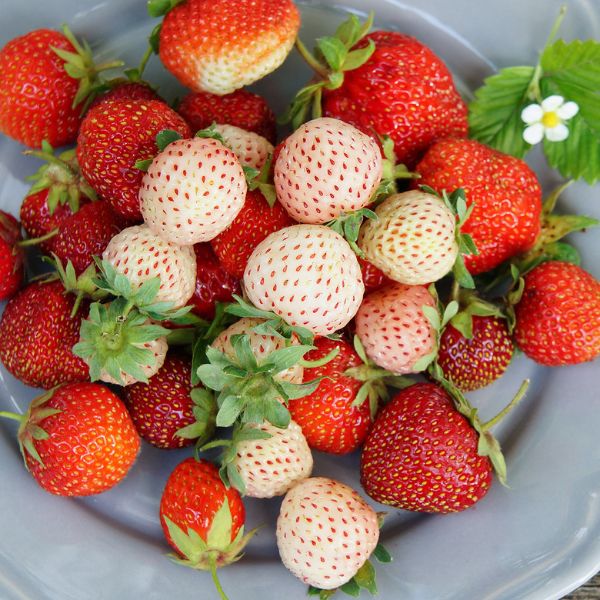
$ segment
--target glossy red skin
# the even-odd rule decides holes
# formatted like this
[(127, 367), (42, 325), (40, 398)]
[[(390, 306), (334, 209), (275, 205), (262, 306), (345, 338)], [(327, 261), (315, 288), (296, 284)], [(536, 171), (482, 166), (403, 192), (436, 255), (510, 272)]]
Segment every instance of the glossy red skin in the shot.
[(600, 283), (591, 275), (576, 265), (551, 260), (538, 266), (525, 276), (525, 289), (521, 300), (516, 306), (516, 327), (514, 333), (515, 342), (524, 353), (538, 363), (549, 366), (559, 366), (576, 364), (592, 360), (600, 354)]
[(39, 148), (45, 139), (55, 148), (75, 141), (80, 123), (82, 106), (72, 107), (79, 85), (78, 81), (70, 77), (64, 69), (64, 61), (53, 51), (52, 46), (75, 53), (75, 49), (61, 32), (45, 29), (39, 29), (9, 41), (0, 52), (0, 131), (27, 146)]
[(359, 264), (361, 269), (362, 276), (365, 287), (365, 295), (378, 290), (387, 285), (393, 283), (383, 272), (367, 260), (358, 257)]
[(13, 296), (22, 285), (24, 274), (24, 255), (23, 251), (16, 243), (21, 239), (20, 226), (17, 220), (10, 214), (0, 210), (0, 301), (5, 300)]
[[(73, 213), (68, 203), (63, 205), (59, 204), (51, 215), (47, 204), (48, 194), (48, 189), (26, 196), (21, 206), (20, 213), (20, 217), (23, 228), (27, 234), (28, 238), (33, 239), (41, 237), (55, 229), (58, 229), (63, 222), (73, 215)], [(47, 254), (51, 251), (52, 241), (49, 240), (39, 245), (40, 249)], [(80, 208), (91, 201), (87, 197), (81, 196), (79, 202)]]
[(77, 156), (82, 174), (99, 196), (109, 202), (115, 211), (130, 222), (142, 222), (138, 196), (144, 172), (134, 167), (137, 161), (152, 158), (157, 155), (156, 136), (161, 130), (168, 129), (176, 131), (184, 138), (189, 138), (191, 134), (188, 124), (163, 101), (128, 100), (122, 99), (98, 104), (88, 112), (81, 126), (78, 138)]
[(135, 461), (140, 447), (140, 440), (127, 411), (120, 399), (105, 386), (91, 383), (72, 383), (58, 388), (43, 408), (53, 408), (62, 411), (37, 423), (49, 434), (47, 439), (33, 441), (42, 460), (44, 467), (26, 452), (26, 460), (29, 471), (41, 487), (50, 493), (62, 496), (87, 496), (104, 492), (122, 481)]
[(278, 201), (271, 208), (262, 194), (259, 190), (248, 191), (243, 207), (233, 222), (226, 230), (211, 241), (212, 247), (220, 263), (228, 273), (240, 279), (243, 277), (247, 262), (255, 248), (269, 235), (283, 228), (296, 224)]
[(106, 201), (98, 201), (84, 205), (78, 212), (64, 220), (60, 226), (58, 234), (50, 242), (50, 251), (58, 257), (65, 266), (69, 260), (73, 263), (76, 273), (81, 274), (93, 261), (93, 256), (101, 256), (111, 239), (124, 228), (125, 222), (122, 217), (115, 212)]
[(502, 153), (473, 140), (450, 138), (436, 143), (427, 152), (415, 169), (422, 175), (420, 179), (412, 184), (416, 189), (419, 185), (427, 185), (439, 192), (445, 190), (449, 192), (461, 187), (465, 190), (468, 205), (474, 205), (473, 212), (462, 228), (462, 232), (471, 235), (479, 251), (478, 255), (465, 257), (466, 266), (472, 274), (479, 274), (494, 268), (506, 260), (531, 248), (541, 228), (542, 190), (535, 174), (524, 161)]
[(79, 340), (79, 329), (85, 311), (81, 308), (74, 317), (70, 316), (75, 299), (71, 294), (66, 294), (60, 281), (31, 283), (10, 300), (0, 320), (0, 360), (9, 372), (27, 385), (48, 389), (60, 384), (89, 380), (88, 367), (84, 361), (73, 354), (71, 349)]
[(370, 34), (357, 44), (355, 48), (363, 48), (372, 40), (376, 47), (374, 54), (363, 66), (344, 74), (344, 83), (336, 90), (324, 90), (323, 105), (324, 115), (348, 122), (370, 135), (389, 135), (394, 142), (398, 162), (403, 163), (412, 168), (430, 145), (436, 140), (449, 136), (466, 136), (468, 131), (467, 108), (456, 89), (449, 71), (442, 61), (430, 49), (414, 38), (397, 32), (376, 31)]
[(193, 132), (207, 128), (214, 123), (232, 125), (259, 134), (274, 144), (276, 139), (276, 120), (273, 112), (263, 98), (244, 89), (240, 89), (230, 94), (220, 96), (204, 92), (191, 93), (183, 98), (177, 110), (189, 124)]
[(139, 100), (144, 101), (157, 100), (161, 100), (157, 93), (147, 84), (142, 82), (137, 82), (123, 81), (118, 83), (108, 91), (99, 96), (91, 103), (90, 108), (94, 107), (101, 104), (115, 100)]
[(445, 329), (440, 339), (437, 361), (443, 371), (446, 378), (450, 380), (463, 392), (473, 391), (491, 384), (504, 374), (513, 356), (514, 348), (506, 320), (495, 317), (472, 316), (473, 336), (470, 340), (466, 338), (450, 324)]
[(363, 383), (343, 374), (348, 368), (360, 366), (362, 361), (351, 345), (345, 340), (331, 340), (322, 336), (314, 341), (315, 349), (306, 354), (305, 359), (314, 361), (324, 357), (335, 348), (339, 348), (339, 354), (331, 361), (322, 367), (305, 369), (303, 381), (307, 382), (323, 376), (329, 377), (320, 382), (316, 391), (309, 395), (299, 399), (290, 401), (288, 406), (293, 420), (300, 425), (310, 447), (319, 451), (340, 455), (355, 451), (363, 444), (372, 423), (368, 399), (358, 407), (351, 406)]
[(398, 392), (380, 412), (365, 443), (361, 458), (361, 482), (366, 493), (376, 501), (405, 510), (435, 513), (447, 513), (461, 511), (473, 505), (486, 494), (492, 484), (492, 467), (488, 458), (477, 455), (478, 435), (466, 419), (455, 408), (450, 398), (442, 388), (432, 383), (419, 383)]
[(194, 404), (190, 396), (191, 390), (191, 361), (181, 356), (170, 353), (159, 371), (146, 384), (139, 382), (124, 388), (124, 399), (137, 430), (144, 440), (157, 447), (167, 449), (182, 448), (193, 444), (194, 440), (180, 437), (175, 434), (178, 430), (196, 421), (192, 411)]
[(217, 466), (205, 460), (198, 461), (193, 458), (187, 458), (176, 467), (169, 477), (162, 495), (159, 514), (164, 534), (168, 542), (175, 550), (180, 552), (170, 535), (165, 520), (166, 516), (185, 532), (190, 528), (197, 532), (202, 539), (206, 540), (215, 515), (227, 497), (232, 519), (231, 542), (245, 522), (245, 510), (239, 492), (233, 487), (226, 489), (219, 476)]
[(215, 306), (217, 302), (233, 302), (233, 294), (241, 294), (241, 288), (239, 279), (229, 274), (219, 262), (209, 242), (194, 245), (197, 262), (197, 275), (195, 291), (188, 304), (192, 306), (192, 312), (205, 319), (212, 320), (215, 315)]

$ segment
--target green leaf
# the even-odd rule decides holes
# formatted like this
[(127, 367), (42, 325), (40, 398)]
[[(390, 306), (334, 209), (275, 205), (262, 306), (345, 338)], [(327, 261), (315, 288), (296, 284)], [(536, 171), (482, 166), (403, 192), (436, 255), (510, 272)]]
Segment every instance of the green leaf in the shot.
[(239, 365), (247, 371), (251, 371), (257, 367), (257, 361), (252, 348), (249, 335), (235, 335), (230, 339)]
[(171, 0), (149, 0), (147, 4), (147, 9), (149, 16), (153, 18), (157, 18), (166, 14), (171, 8)]
[(385, 547), (379, 542), (373, 552), (373, 556), (381, 563), (388, 563), (392, 562), (392, 557)]
[(372, 39), (371, 39), (366, 47), (349, 52), (343, 63), (342, 68), (343, 71), (347, 71), (354, 70), (365, 64), (371, 57), (375, 51), (376, 46)]
[(369, 591), (373, 595), (377, 595), (376, 576), (375, 569), (370, 561), (368, 559), (354, 576), (354, 579), (359, 586)]
[(270, 353), (265, 359), (265, 363), (272, 366), (271, 370), (275, 373), (279, 373), (298, 364), (306, 353), (314, 349), (314, 346), (302, 345), (293, 345), (276, 350)]
[(221, 406), (217, 415), (216, 423), (218, 427), (228, 427), (234, 424), (244, 407), (243, 402), (238, 396), (230, 395), (225, 398)]
[(272, 400), (266, 405), (265, 416), (266, 420), (276, 427), (283, 429), (286, 429), (289, 425), (291, 420), (291, 416), (288, 409), (280, 402), (276, 400)]
[(213, 390), (218, 391), (223, 390), (227, 383), (229, 378), (223, 371), (222, 367), (212, 364), (204, 364), (197, 368), (197, 374), (200, 381), (207, 387)]
[(534, 75), (534, 68), (527, 66), (519, 66), (503, 69), (498, 73), (486, 79), (483, 86), (476, 91), (474, 101), (470, 104), (469, 113), (470, 137), (508, 154), (521, 158), (525, 155), (530, 148), (523, 136), (525, 125), (521, 119), (521, 112), (530, 102), (527, 97), (528, 89)]
[(435, 359), (437, 355), (437, 348), (435, 351), (429, 354), (424, 356), (417, 361), (413, 366), (412, 370), (416, 373), (420, 372), (425, 371), (428, 367)]
[(570, 244), (563, 242), (554, 242), (544, 247), (544, 254), (548, 260), (565, 262), (581, 266), (581, 256), (578, 250)]
[(223, 550), (227, 548), (231, 542), (232, 524), (232, 517), (227, 496), (225, 496), (221, 506), (213, 518), (213, 521), (207, 535), (206, 543), (210, 549), (216, 549)]
[(471, 275), (467, 269), (465, 265), (463, 255), (459, 253), (453, 268), (453, 273), (456, 280), (462, 288), (469, 289), (475, 289), (475, 283)]
[(226, 467), (226, 471), (227, 479), (231, 487), (233, 487), (239, 491), (243, 496), (246, 492), (246, 486), (244, 481), (237, 467), (233, 463), (229, 463)]
[(423, 313), (435, 331), (440, 331), (441, 327), (441, 322), (439, 313), (437, 309), (428, 305), (424, 305), (422, 308)]
[(443, 327), (457, 314), (459, 310), (459, 303), (453, 300), (447, 306), (445, 310), (442, 318), (441, 327)]
[(353, 577), (347, 582), (340, 587), (340, 590), (347, 595), (354, 597), (359, 597), (361, 592), (360, 587)]
[(159, 54), (159, 48), (160, 34), (162, 27), (162, 22), (156, 25), (152, 31), (149, 37), (149, 43), (151, 47), (155, 54)]
[(146, 172), (147, 172), (154, 159), (152, 158), (148, 159), (135, 161), (137, 162), (134, 164), (134, 168), (141, 171)]
[(317, 39), (317, 46), (323, 55), (330, 68), (334, 71), (340, 71), (345, 60), (348, 54), (348, 50), (342, 41), (334, 37), (325, 37)]
[(360, 21), (356, 15), (351, 15), (350, 17), (341, 23), (335, 33), (334, 37), (341, 41), (348, 49), (354, 46), (359, 40), (361, 29)]
[(277, 384), (280, 387), (286, 398), (292, 400), (301, 398), (312, 394), (318, 387), (323, 378), (323, 376), (310, 382), (300, 384), (296, 384), (285, 381), (278, 381)]
[(209, 127), (201, 130), (196, 133), (195, 137), (207, 139), (214, 139), (227, 146), (227, 145), (223, 136), (217, 128), (217, 125), (214, 121)]
[(156, 136), (156, 143), (158, 148), (161, 152), (165, 150), (167, 146), (176, 141), (181, 139), (182, 137), (179, 133), (173, 130), (166, 129), (159, 132)]
[(473, 325), (472, 316), (469, 312), (461, 311), (455, 317), (451, 319), (450, 324), (458, 331), (467, 339), (473, 339)]

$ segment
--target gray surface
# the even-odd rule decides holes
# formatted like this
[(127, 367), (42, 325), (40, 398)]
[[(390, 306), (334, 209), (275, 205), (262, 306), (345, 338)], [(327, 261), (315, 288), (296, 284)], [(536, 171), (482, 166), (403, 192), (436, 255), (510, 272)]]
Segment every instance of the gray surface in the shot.
[[(414, 600), (550, 600), (564, 596), (592, 576), (600, 566), (600, 448), (596, 440), (600, 425), (600, 398), (597, 391), (598, 363), (555, 371), (540, 368), (520, 357), (502, 381), (473, 397), (485, 416), (494, 414), (516, 390), (524, 376), (534, 379), (529, 395), (497, 432), (506, 449), (511, 490), (495, 485), (484, 501), (465, 513), (440, 518), (397, 512), (389, 515), (383, 536), (396, 561), (378, 570), (381, 600)], [(0, 495), (0, 599), (8, 600), (125, 600), (129, 598), (195, 600), (215, 597), (208, 577), (169, 563), (157, 518), (158, 500), (169, 472), (188, 452), (164, 453), (146, 446), (129, 478), (113, 491), (89, 500), (67, 500), (43, 494), (21, 466), (11, 423), (0, 423), (0, 454), (3, 458), (2, 491)], [(465, 87), (476, 87), (493, 66), (534, 62), (562, 0), (499, 0), (476, 3), (471, 0), (413, 0), (404, 3), (387, 0), (302, 1), (305, 40), (332, 31), (340, 6), (376, 10), (380, 26), (397, 28), (419, 37), (442, 55)], [(141, 0), (66, 0), (41, 3), (31, 0), (14, 3), (1, 0), (0, 43), (33, 28), (69, 22), (77, 33), (86, 35), (102, 55), (108, 47), (135, 63), (143, 50), (143, 38), (151, 28)], [(273, 526), (280, 501), (266, 502), (248, 501), (248, 525), (266, 524), (249, 548), (245, 560), (221, 573), (231, 599), (304, 600), (306, 589), (277, 562)], [(21, 156), (19, 146), (5, 139), (0, 140), (0, 207), (16, 212), (26, 188), (21, 179), (36, 168), (32, 161)], [(294, 55), (280, 72), (257, 86), (279, 110), (309, 74)], [(593, 1), (573, 0), (563, 30), (565, 37), (599, 37), (600, 28)], [(600, 216), (600, 189), (578, 185), (571, 187), (560, 202), (563, 209)], [(0, 370), (0, 408), (23, 410), (35, 393)], [(315, 473), (328, 475), (357, 486), (357, 457), (341, 460), (318, 455)], [(600, 278), (598, 233), (575, 238), (590, 270)], [(155, 59), (148, 74), (173, 96), (181, 93)], [(539, 173), (547, 189), (557, 182), (557, 177), (540, 168)]]

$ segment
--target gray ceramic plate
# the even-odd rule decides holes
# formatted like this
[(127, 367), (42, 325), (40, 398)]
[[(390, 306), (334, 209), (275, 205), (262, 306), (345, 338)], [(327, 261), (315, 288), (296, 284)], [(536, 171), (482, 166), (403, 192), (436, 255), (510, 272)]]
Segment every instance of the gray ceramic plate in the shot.
[[(596, 386), (600, 375), (599, 362), (551, 372), (519, 357), (501, 382), (473, 397), (485, 415), (494, 413), (528, 376), (534, 381), (528, 397), (498, 431), (509, 463), (510, 490), (496, 485), (478, 506), (460, 515), (438, 517), (396, 512), (389, 516), (383, 536), (395, 559), (393, 564), (379, 569), (380, 597), (384, 600), (476, 600), (556, 599), (578, 586), (600, 568), (600, 398)], [(66, 500), (43, 493), (22, 467), (11, 422), (0, 424), (0, 454), (3, 463), (0, 502), (0, 599), (5, 600), (163, 600), (170, 597), (185, 600), (215, 597), (209, 577), (169, 563), (157, 518), (160, 494), (169, 472), (187, 453), (163, 453), (145, 445), (135, 468), (125, 482), (107, 494), (87, 500)], [(378, 26), (409, 32), (427, 43), (446, 60), (466, 94), (497, 66), (534, 63), (562, 0), (452, 0), (315, 0), (301, 2), (304, 17), (303, 36), (308, 41), (333, 29), (345, 10), (376, 10)], [(115, 52), (135, 64), (143, 49), (144, 38), (151, 27), (142, 0), (53, 0), (49, 2), (0, 0), (0, 43), (34, 28), (69, 22), (77, 33), (85, 35), (102, 55)], [(306, 590), (277, 561), (273, 526), (280, 502), (248, 502), (248, 525), (265, 524), (242, 562), (222, 572), (222, 580), (232, 599), (303, 600)], [(20, 156), (21, 147), (3, 138), (0, 142), (0, 207), (16, 214), (26, 188), (22, 178), (36, 168), (30, 159)], [(293, 55), (283, 69), (257, 86), (279, 111), (309, 73)], [(600, 37), (600, 26), (596, 0), (572, 0), (562, 33), (566, 37)], [(562, 209), (600, 216), (600, 189), (579, 185), (571, 187), (561, 200)], [(35, 393), (0, 369), (0, 408), (23, 411)], [(356, 456), (342, 461), (318, 455), (315, 474), (332, 476), (358, 487)], [(600, 240), (595, 232), (575, 238), (591, 273), (600, 278)], [(173, 96), (181, 92), (155, 59), (148, 74)], [(534, 156), (533, 162), (547, 190), (558, 181)]]

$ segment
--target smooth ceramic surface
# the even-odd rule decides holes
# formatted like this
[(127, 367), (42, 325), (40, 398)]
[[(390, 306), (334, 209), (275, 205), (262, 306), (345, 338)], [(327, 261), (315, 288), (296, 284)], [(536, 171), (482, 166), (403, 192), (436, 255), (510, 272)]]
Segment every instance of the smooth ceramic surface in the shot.
[[(527, 398), (497, 431), (508, 459), (510, 490), (495, 484), (488, 496), (471, 510), (452, 516), (427, 516), (390, 511), (382, 537), (394, 556), (394, 564), (377, 569), (381, 600), (549, 600), (562, 597), (600, 569), (600, 427), (599, 362), (561, 370), (544, 370), (520, 356), (502, 381), (472, 397), (485, 416), (494, 414), (516, 390), (524, 377), (534, 380)], [(172, 564), (163, 556), (167, 551), (157, 519), (158, 501), (169, 472), (190, 451), (162, 452), (145, 445), (135, 468), (125, 482), (107, 494), (84, 500), (66, 500), (43, 493), (24, 470), (16, 447), (13, 422), (0, 423), (1, 488), (0, 495), (0, 599), (5, 600), (123, 600), (206, 599), (216, 597), (208, 576)], [(486, 2), (430, 0), (317, 0), (300, 2), (304, 19), (302, 35), (308, 41), (332, 31), (345, 10), (376, 10), (378, 26), (408, 32), (424, 41), (446, 60), (467, 96), (496, 65), (533, 64), (563, 0), (490, 0)], [(49, 2), (0, 0), (0, 43), (34, 28), (68, 22), (76, 32), (86, 36), (103, 57), (116, 53), (135, 64), (143, 51), (144, 37), (152, 27), (141, 0), (53, 0)], [(302, 600), (306, 589), (281, 566), (276, 555), (274, 525), (280, 501), (248, 501), (248, 526), (264, 524), (243, 561), (221, 573), (223, 584), (232, 600)], [(2, 138), (0, 142), (0, 207), (16, 213), (26, 189), (23, 178), (37, 166), (21, 154), (21, 146)], [(310, 73), (294, 55), (281, 70), (256, 87), (280, 111)], [(572, 0), (562, 32), (565, 37), (600, 37), (597, 0)], [(577, 184), (569, 189), (560, 201), (561, 209), (600, 216), (600, 189)], [(23, 411), (36, 393), (0, 369), (0, 408)], [(357, 456), (343, 460), (317, 455), (315, 474), (332, 476), (357, 487)], [(600, 234), (593, 232), (573, 238), (591, 272), (600, 278)], [(173, 98), (182, 91), (154, 58), (147, 75)], [(531, 159), (547, 190), (559, 180), (535, 153)]]

